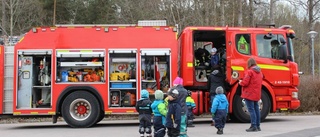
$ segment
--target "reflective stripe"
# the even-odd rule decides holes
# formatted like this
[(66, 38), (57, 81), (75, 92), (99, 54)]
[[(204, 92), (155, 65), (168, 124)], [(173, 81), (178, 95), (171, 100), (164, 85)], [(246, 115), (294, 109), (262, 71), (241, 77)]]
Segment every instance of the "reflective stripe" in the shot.
[[(262, 64), (258, 64), (258, 65), (261, 69), (265, 69), (280, 70), (289, 71), (290, 69), (288, 67), (284, 66), (274, 65)], [(240, 71), (244, 71), (244, 67), (240, 66), (231, 66), (233, 70)]]
[[(189, 63), (191, 62), (187, 63), (187, 67), (193, 67), (193, 63)], [(197, 66), (197, 65), (196, 64), (196, 66)]]
[(258, 64), (258, 66), (262, 69), (267, 69), (278, 70), (282, 70), (289, 71), (289, 68), (285, 66), (272, 65), (262, 64)]
[(198, 30), (198, 28), (190, 28), (190, 30)]
[(232, 66), (232, 69), (238, 71), (244, 71), (244, 68), (241, 66)]

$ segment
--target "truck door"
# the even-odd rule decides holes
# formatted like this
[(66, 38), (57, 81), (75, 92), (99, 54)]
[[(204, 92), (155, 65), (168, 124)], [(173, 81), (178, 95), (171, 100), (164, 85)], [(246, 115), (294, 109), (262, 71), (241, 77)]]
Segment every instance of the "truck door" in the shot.
[[(287, 45), (287, 43), (283, 34), (262, 34), (260, 33), (255, 36), (256, 42), (257, 54), (258, 58), (255, 59), (262, 70), (263, 74), (264, 72), (265, 79), (269, 81), (272, 85), (277, 86), (290, 86), (291, 76), (290, 67), (288, 62), (287, 61), (286, 56), (288, 50)], [(267, 35), (271, 37), (266, 37)], [(267, 62), (268, 60), (268, 63), (264, 63)]]
[(231, 48), (233, 44), (234, 45), (235, 42), (234, 41), (232, 38), (232, 32), (227, 30), (229, 29), (227, 27), (226, 32), (226, 78), (228, 82), (229, 80), (230, 84), (232, 84), (238, 80), (236, 78), (232, 78), (233, 73), (235, 75), (240, 75), (236, 72), (233, 72), (231, 65), (231, 58), (232, 52)]

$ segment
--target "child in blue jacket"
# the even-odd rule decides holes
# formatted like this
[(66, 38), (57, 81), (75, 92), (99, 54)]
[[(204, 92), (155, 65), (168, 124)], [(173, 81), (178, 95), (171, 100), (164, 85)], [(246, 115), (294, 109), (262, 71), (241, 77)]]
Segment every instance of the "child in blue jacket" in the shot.
[(166, 104), (163, 99), (164, 97), (164, 95), (162, 91), (160, 90), (156, 90), (155, 93), (155, 99), (153, 103), (151, 105), (152, 110), (154, 114), (153, 120), (154, 132), (154, 137), (164, 137), (166, 132), (166, 129), (164, 125), (165, 125), (165, 121), (167, 113), (167, 108)]
[(224, 91), (222, 87), (220, 86), (216, 88), (216, 94), (213, 101), (211, 109), (211, 112), (215, 122), (215, 127), (218, 129), (217, 134), (223, 134), (223, 129), (225, 125), (226, 121), (226, 119), (228, 112), (228, 106), (229, 104), (227, 99), (224, 93)]
[(180, 131), (181, 117), (181, 113), (182, 109), (181, 108), (181, 104), (179, 99), (176, 99), (179, 97), (179, 93), (177, 89), (171, 89), (173, 90), (169, 90), (168, 95), (168, 112), (166, 118), (166, 124), (165, 124), (168, 130), (168, 134), (167, 132), (168, 137), (179, 137), (180, 135)]
[(152, 133), (151, 124), (152, 111), (151, 106), (152, 103), (150, 99), (149, 98), (149, 93), (148, 91), (144, 89), (145, 90), (141, 90), (141, 98), (138, 102), (137, 100), (136, 109), (136, 110), (139, 114), (139, 129), (140, 137), (144, 137), (145, 132), (146, 134), (147, 137), (151, 137), (152, 136), (151, 133)]

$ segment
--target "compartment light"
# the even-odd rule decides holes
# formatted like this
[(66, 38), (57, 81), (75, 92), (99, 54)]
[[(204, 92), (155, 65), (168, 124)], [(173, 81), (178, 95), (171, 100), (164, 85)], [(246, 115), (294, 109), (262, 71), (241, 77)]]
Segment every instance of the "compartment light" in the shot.
[(36, 33), (37, 32), (37, 28), (33, 27), (32, 30), (33, 33)]
[(107, 28), (106, 26), (104, 29), (105, 32), (108, 32), (109, 30), (108, 26)]

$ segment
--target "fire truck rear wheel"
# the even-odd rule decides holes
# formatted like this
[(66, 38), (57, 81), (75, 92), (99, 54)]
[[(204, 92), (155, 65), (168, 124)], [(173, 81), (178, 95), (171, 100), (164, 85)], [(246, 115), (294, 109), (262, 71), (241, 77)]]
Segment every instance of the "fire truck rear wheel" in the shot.
[[(246, 123), (250, 122), (250, 115), (246, 106), (245, 103), (244, 99), (239, 96), (241, 95), (236, 94), (234, 98), (233, 107), (233, 113), (232, 118), (234, 118), (240, 122), (246, 122)], [(265, 120), (270, 111), (271, 105), (270, 99), (267, 93), (263, 90), (262, 91), (261, 99), (259, 102), (259, 106), (261, 114), (261, 121)]]
[(100, 111), (99, 117), (95, 124), (96, 124), (103, 120), (105, 116), (104, 112), (102, 111)]
[(100, 109), (99, 104), (95, 96), (88, 92), (84, 91), (75, 91), (67, 96), (63, 102), (61, 110), (62, 114), (62, 116), (69, 126), (79, 128), (83, 128), (90, 127), (95, 124), (98, 120), (100, 113)]

